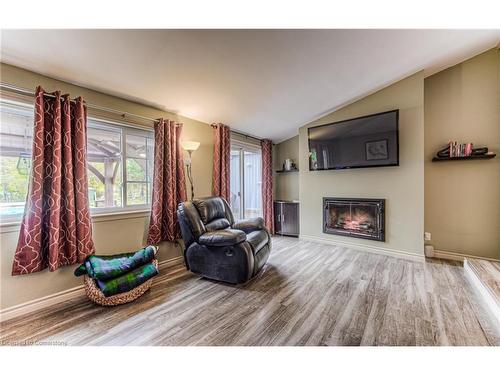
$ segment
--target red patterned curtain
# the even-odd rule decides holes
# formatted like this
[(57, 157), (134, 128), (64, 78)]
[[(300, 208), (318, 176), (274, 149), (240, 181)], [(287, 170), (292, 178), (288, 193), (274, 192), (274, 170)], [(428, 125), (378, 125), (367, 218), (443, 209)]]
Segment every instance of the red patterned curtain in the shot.
[(273, 194), (273, 190), (272, 149), (272, 141), (267, 139), (261, 140), (262, 156), (262, 192), (263, 214), (265, 225), (272, 234), (274, 233)]
[(181, 237), (179, 227), (176, 216), (176, 209), (178, 204), (186, 200), (186, 193), (183, 156), (180, 141), (182, 129), (182, 124), (178, 124), (173, 121), (159, 119), (155, 126), (155, 140), (152, 205), (148, 236), (147, 240), (148, 244), (156, 244), (162, 241), (174, 241)]
[(214, 132), (214, 153), (212, 189), (212, 194), (215, 196), (220, 196), (225, 198), (229, 203), (230, 199), (230, 129), (227, 125), (220, 124), (213, 124)]
[(62, 95), (59, 91), (47, 95), (42, 88), (38, 86), (35, 97), (35, 116), (32, 159), (32, 170), (28, 195), (12, 270), (13, 275), (26, 274), (40, 271), (48, 267), (51, 272), (61, 267), (81, 262), (94, 251), (91, 222), (89, 210), (87, 189), (86, 146), (86, 131), (87, 111), (85, 103), (81, 97), (71, 102), (69, 95)]

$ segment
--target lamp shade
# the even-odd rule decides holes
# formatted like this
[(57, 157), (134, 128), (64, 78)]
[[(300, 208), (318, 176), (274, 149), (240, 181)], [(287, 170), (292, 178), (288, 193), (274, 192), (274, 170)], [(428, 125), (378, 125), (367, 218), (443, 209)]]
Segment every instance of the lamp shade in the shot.
[(195, 151), (199, 148), (200, 144), (200, 142), (192, 141), (181, 141), (181, 145), (184, 150), (189, 151)]

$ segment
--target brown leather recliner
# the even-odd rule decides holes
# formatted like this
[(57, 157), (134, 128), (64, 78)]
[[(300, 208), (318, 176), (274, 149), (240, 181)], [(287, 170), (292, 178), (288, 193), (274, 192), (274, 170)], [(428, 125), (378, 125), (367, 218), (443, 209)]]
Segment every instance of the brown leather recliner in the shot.
[(177, 214), (185, 246), (184, 256), (187, 268), (193, 272), (210, 279), (236, 284), (246, 282), (256, 275), (266, 262), (269, 256), (271, 248), (271, 236), (265, 226), (262, 218), (247, 219), (235, 222), (232, 212), (226, 200), (220, 197), (197, 198), (192, 201), (180, 203), (177, 210)]

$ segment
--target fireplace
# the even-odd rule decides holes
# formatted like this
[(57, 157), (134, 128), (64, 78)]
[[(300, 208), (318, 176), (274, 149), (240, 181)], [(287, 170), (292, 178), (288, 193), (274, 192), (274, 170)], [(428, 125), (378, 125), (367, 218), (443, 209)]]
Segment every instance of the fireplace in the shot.
[(323, 231), (324, 233), (361, 238), (379, 241), (385, 241), (385, 199), (342, 198), (323, 198)]

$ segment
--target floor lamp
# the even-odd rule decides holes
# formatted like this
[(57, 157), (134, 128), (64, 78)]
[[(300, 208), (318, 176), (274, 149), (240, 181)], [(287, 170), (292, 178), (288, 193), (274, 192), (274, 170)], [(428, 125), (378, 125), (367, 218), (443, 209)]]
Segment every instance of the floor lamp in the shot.
[(195, 199), (194, 198), (194, 188), (192, 174), (192, 153), (198, 149), (200, 145), (200, 142), (192, 141), (182, 141), (181, 144), (184, 150), (187, 151), (189, 156), (185, 161), (187, 171), (187, 175), (190, 182), (191, 188), (191, 200)]

